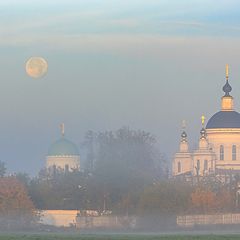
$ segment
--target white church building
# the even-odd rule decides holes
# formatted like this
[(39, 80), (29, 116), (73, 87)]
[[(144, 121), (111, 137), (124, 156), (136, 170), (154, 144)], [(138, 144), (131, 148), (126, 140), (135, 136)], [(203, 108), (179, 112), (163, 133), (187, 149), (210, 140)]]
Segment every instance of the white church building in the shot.
[(183, 127), (179, 149), (179, 151), (175, 154), (172, 165), (172, 176), (204, 176), (212, 174), (219, 175), (228, 173), (239, 172), (240, 174), (240, 113), (234, 110), (233, 98), (230, 94), (232, 88), (229, 83), (228, 74), (228, 64), (226, 67), (226, 82), (223, 88), (224, 94), (221, 99), (221, 110), (217, 112), (210, 118), (205, 127), (205, 118), (202, 116), (202, 127), (200, 134), (198, 147), (195, 151), (190, 151), (186, 131)]

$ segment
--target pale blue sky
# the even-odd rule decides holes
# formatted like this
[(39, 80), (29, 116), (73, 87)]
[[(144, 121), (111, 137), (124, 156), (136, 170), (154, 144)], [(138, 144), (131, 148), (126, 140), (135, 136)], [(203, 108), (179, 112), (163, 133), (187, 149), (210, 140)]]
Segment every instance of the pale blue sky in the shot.
[[(11, 0), (7, 1), (0, 0), (0, 61), (1, 65), (0, 78), (0, 109), (1, 113), (0, 136), (1, 160), (6, 162), (10, 171), (24, 171), (35, 174), (45, 164), (45, 157), (49, 144), (60, 136), (59, 124), (65, 121), (67, 137), (80, 146), (84, 133), (90, 129), (95, 131), (112, 130), (125, 126), (136, 129), (143, 129), (151, 132), (157, 137), (161, 151), (167, 155), (170, 162), (173, 153), (177, 151), (182, 119), (186, 119), (192, 148), (196, 146), (201, 126), (200, 115), (205, 114), (207, 118), (220, 109), (220, 99), (224, 82), (224, 69), (227, 62), (230, 66), (230, 81), (235, 99), (236, 110), (240, 110), (240, 16), (238, 12), (240, 8), (240, 2), (231, 0), (181, 0), (120, 0), (67, 0), (37, 1)], [(49, 72), (44, 78), (36, 80), (26, 76), (24, 65), (30, 56), (42, 56), (49, 62)]]

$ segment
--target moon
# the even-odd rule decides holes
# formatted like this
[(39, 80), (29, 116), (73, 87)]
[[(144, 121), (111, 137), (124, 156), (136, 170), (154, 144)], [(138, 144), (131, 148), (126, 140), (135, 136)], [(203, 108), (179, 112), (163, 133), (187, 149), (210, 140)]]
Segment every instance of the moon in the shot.
[(46, 60), (44, 58), (40, 57), (31, 57), (26, 63), (25, 70), (26, 68), (26, 72), (30, 77), (35, 78), (40, 78), (44, 76), (47, 72), (48, 68), (48, 64)]

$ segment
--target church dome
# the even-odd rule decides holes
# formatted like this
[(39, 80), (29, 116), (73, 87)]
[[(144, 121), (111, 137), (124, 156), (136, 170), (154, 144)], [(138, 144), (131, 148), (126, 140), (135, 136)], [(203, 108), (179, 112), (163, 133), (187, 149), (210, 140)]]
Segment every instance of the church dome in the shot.
[(75, 156), (79, 155), (79, 151), (76, 145), (72, 142), (66, 139), (64, 138), (66, 137), (63, 137), (51, 145), (48, 151), (48, 156)]
[(216, 113), (209, 119), (209, 120), (207, 124), (206, 129), (223, 128), (240, 128), (240, 113), (239, 113), (235, 111), (220, 111)]

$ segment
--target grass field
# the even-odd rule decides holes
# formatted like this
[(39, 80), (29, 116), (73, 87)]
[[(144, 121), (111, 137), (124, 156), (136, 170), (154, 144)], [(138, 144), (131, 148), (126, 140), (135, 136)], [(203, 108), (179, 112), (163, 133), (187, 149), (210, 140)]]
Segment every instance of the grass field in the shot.
[(1, 235), (0, 233), (0, 240), (55, 240), (226, 240), (235, 240), (240, 239), (240, 235), (185, 235), (187, 236), (181, 235), (182, 236), (170, 235), (166, 236), (162, 235), (145, 235), (147, 234), (141, 235), (128, 235), (120, 234), (114, 235), (110, 234), (106, 235), (98, 235), (90, 234), (92, 235), (80, 234), (74, 234), (70, 235), (66, 234), (9, 234)]

